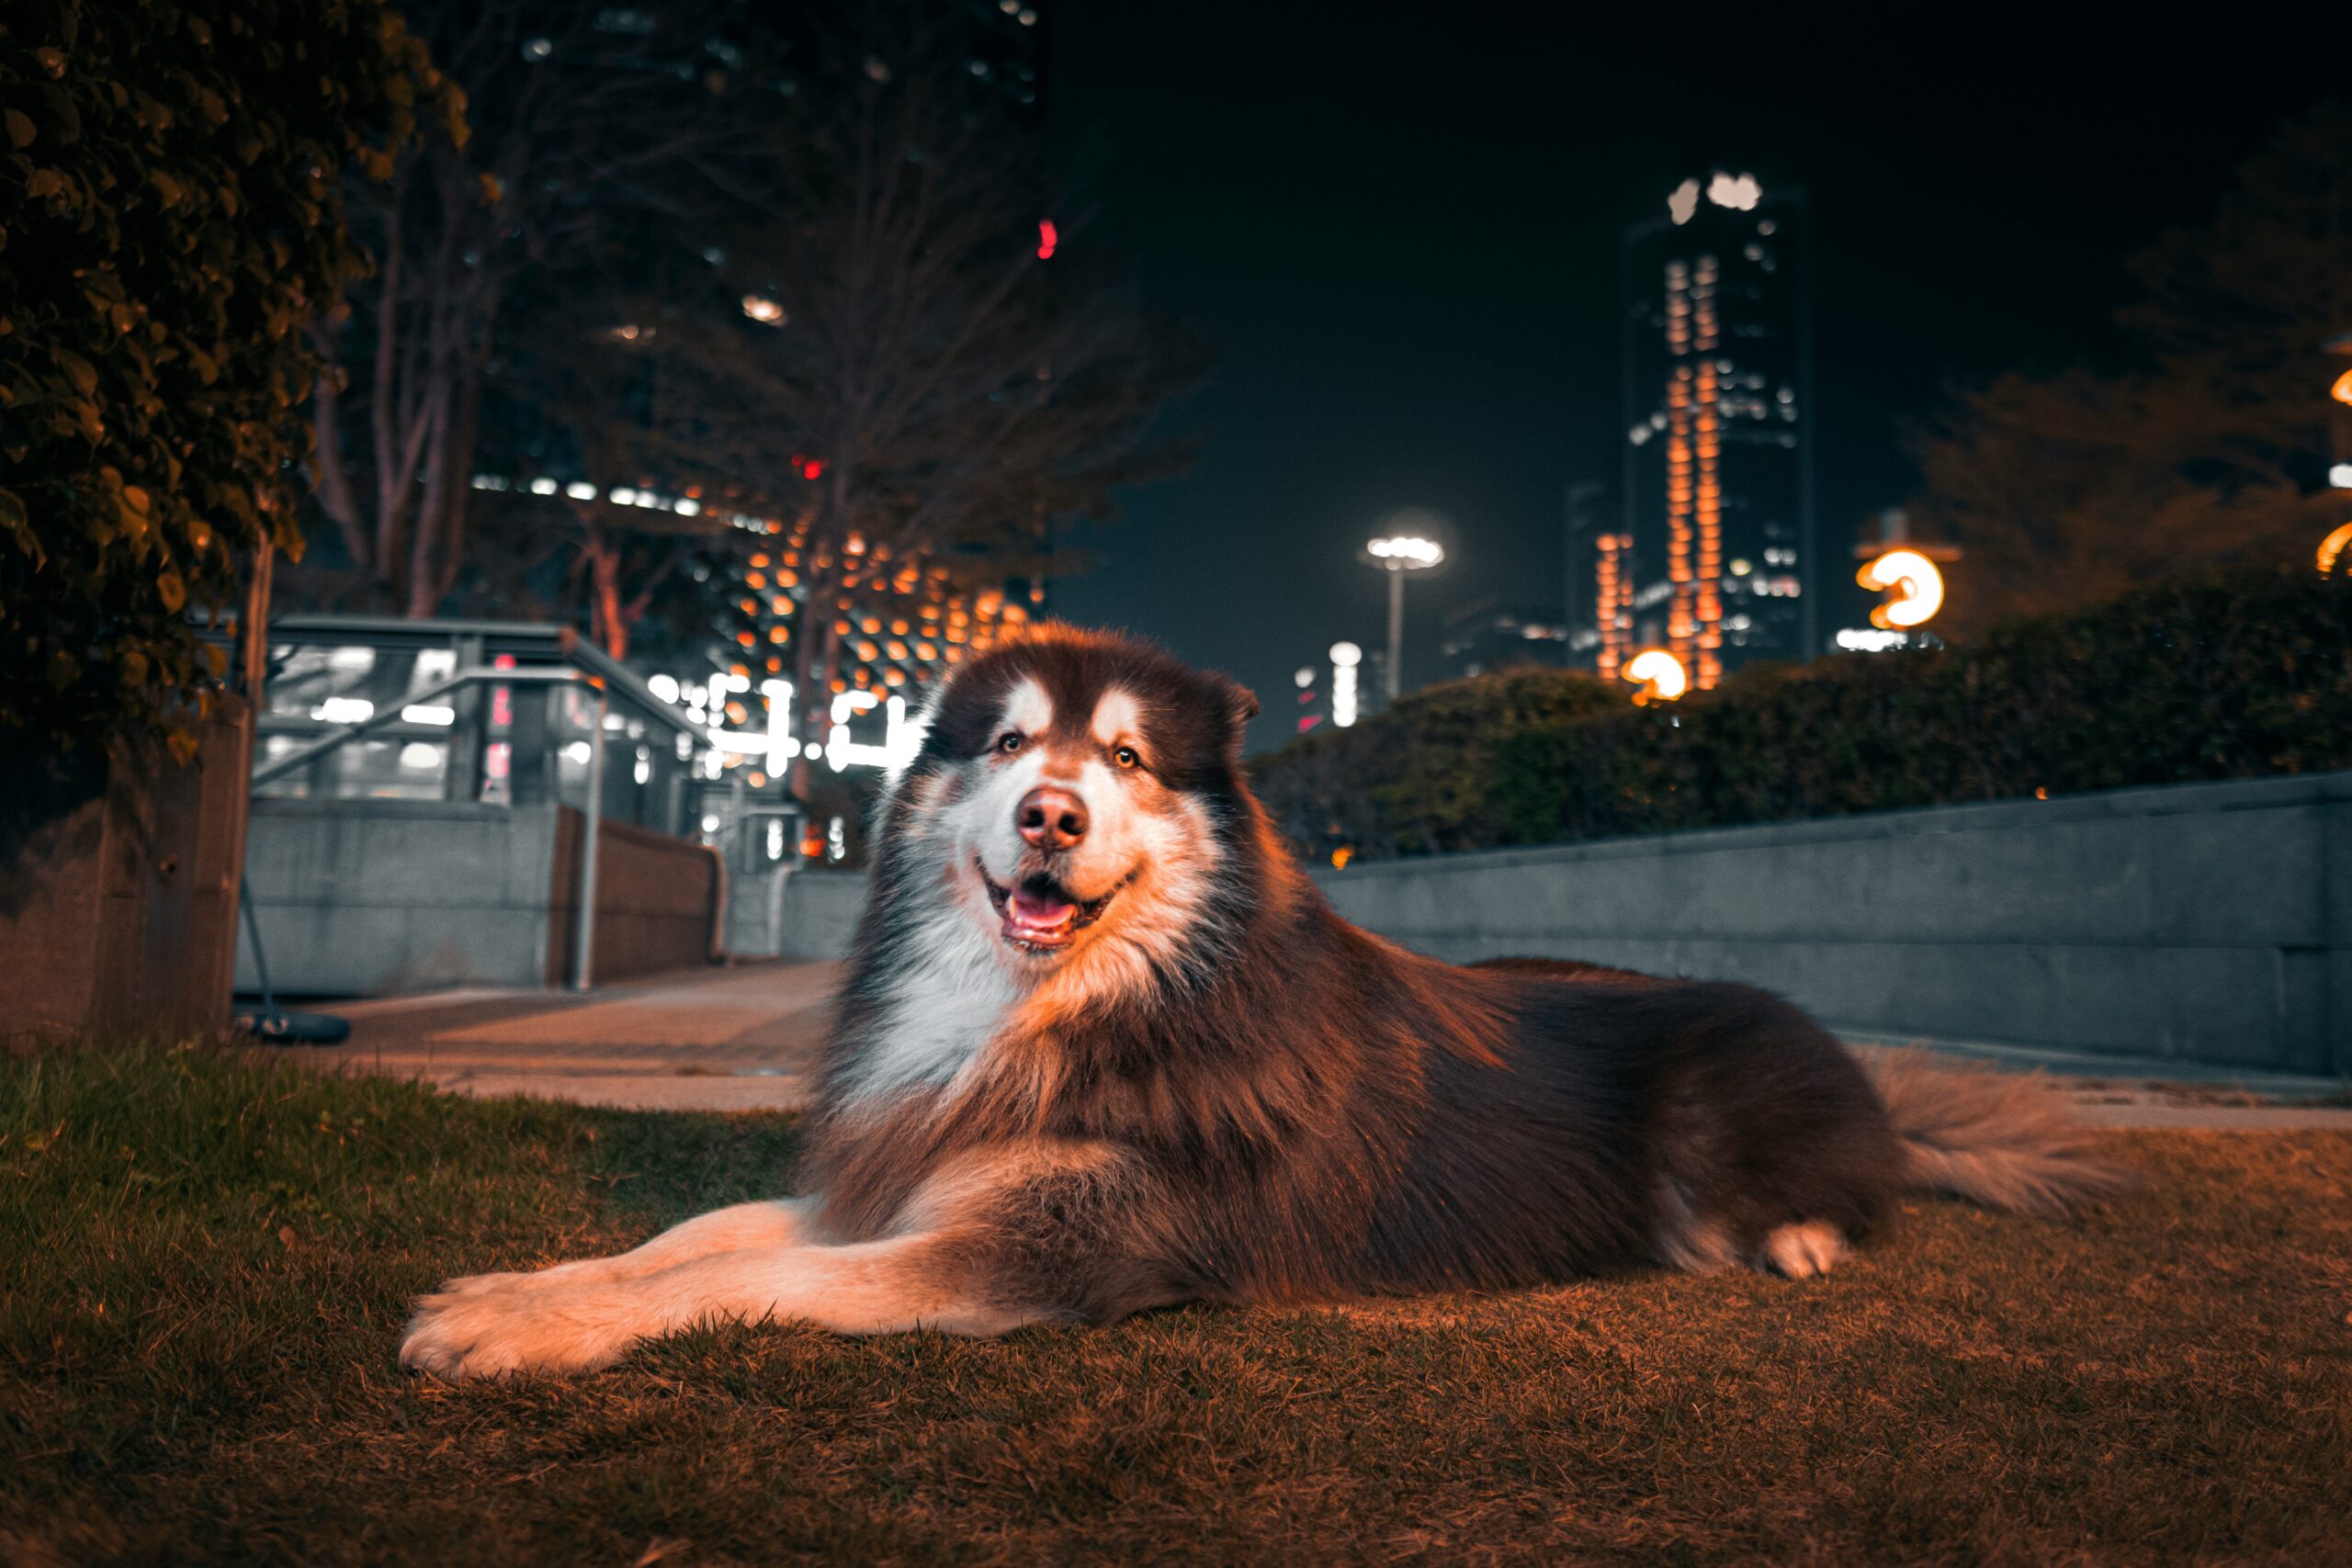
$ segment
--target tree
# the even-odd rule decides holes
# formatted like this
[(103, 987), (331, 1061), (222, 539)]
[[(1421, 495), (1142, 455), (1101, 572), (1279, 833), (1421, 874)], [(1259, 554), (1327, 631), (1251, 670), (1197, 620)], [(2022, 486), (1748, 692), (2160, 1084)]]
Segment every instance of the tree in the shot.
[(1966, 548), (1966, 565), (1952, 575), (1947, 621), (1963, 633), (2012, 615), (2049, 612), (2111, 597), (2140, 583), (2249, 555), (2310, 547), (2342, 517), (2325, 485), (2332, 367), (2322, 344), (2352, 328), (2352, 109), (2327, 105), (2290, 125), (2245, 167), (2210, 223), (2163, 238), (2132, 263), (2144, 294), (2120, 314), (2139, 361), (2120, 375), (2079, 367), (2048, 378), (2012, 374), (1970, 394), (1917, 446), (1928, 492), (1917, 511)]
[(731, 510), (714, 503), (720, 485), (709, 432), (741, 412), (710, 403), (716, 389), (672, 362), (671, 336), (650, 322), (658, 309), (620, 296), (574, 295), (562, 310), (543, 310), (519, 324), (498, 367), (499, 403), (529, 427), (492, 433), (514, 473), (485, 478), (494, 529), (507, 577), (526, 598), (529, 581), (550, 559), (562, 558), (559, 598), (541, 611), (587, 622), (591, 637), (616, 660), (628, 657), (634, 630), (650, 612), (657, 595), (696, 554), (734, 532)]
[(243, 0), (158, 9), (123, 0), (16, 0), (0, 21), (0, 725), (62, 747), (131, 729), (163, 730), (182, 756), (194, 747), (185, 723), (209, 705), (218, 676), (188, 611), (232, 602), (246, 562), (260, 549), (301, 550), (288, 476), (309, 454), (294, 409), (309, 395), (314, 362), (302, 331), (358, 268), (336, 172), (398, 162), (421, 130), (461, 137), (457, 97), (395, 12), (373, 0)]
[(361, 596), (413, 617), (435, 614), (457, 586), (469, 552), (468, 500), (486, 391), (505, 315), (535, 293), (559, 310), (585, 256), (609, 257), (616, 230), (645, 233), (649, 213), (674, 225), (695, 213), (761, 114), (745, 50), (721, 28), (730, 10), (718, 0), (634, 9), (522, 0), (416, 0), (417, 25), (467, 97), (471, 135), (432, 135), (413, 149), (378, 161), (376, 182), (355, 193), (362, 236), (377, 258), (377, 273), (312, 330), (341, 372), (316, 384), (317, 502), (334, 525)]
[(780, 125), (773, 198), (730, 234), (718, 281), (720, 310), (682, 340), (682, 352), (749, 417), (718, 436), (737, 482), (794, 519), (792, 672), (804, 735), (820, 734), (861, 620), (860, 594), (909, 598), (951, 581), (1052, 570), (1057, 527), (1078, 515), (1108, 516), (1114, 487), (1168, 471), (1184, 454), (1147, 439), (1154, 415), (1205, 369), (1205, 355), (1133, 300), (1109, 257), (1082, 244), (1080, 215), (1049, 170), (1039, 142), (974, 84), (955, 17), (894, 11), (818, 39), (814, 73)]

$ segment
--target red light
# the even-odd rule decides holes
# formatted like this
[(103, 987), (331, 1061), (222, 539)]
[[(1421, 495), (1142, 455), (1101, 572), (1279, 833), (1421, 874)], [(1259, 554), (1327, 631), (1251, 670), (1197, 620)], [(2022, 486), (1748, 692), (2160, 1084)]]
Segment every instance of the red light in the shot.
[(1054, 254), (1057, 245), (1057, 231), (1056, 224), (1050, 220), (1044, 220), (1039, 222), (1039, 242), (1037, 255), (1039, 260), (1050, 259)]
[(818, 479), (821, 474), (823, 466), (820, 460), (811, 459), (807, 462), (804, 469), (805, 477), (811, 481)]

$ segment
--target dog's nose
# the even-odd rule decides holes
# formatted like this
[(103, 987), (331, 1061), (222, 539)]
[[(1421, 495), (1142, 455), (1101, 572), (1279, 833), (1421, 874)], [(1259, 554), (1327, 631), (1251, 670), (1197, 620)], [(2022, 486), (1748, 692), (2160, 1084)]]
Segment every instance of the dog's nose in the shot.
[(1032, 788), (1022, 799), (1016, 810), (1016, 821), (1020, 834), (1028, 843), (1049, 851), (1067, 849), (1078, 843), (1086, 834), (1090, 819), (1083, 802), (1072, 792), (1050, 786)]

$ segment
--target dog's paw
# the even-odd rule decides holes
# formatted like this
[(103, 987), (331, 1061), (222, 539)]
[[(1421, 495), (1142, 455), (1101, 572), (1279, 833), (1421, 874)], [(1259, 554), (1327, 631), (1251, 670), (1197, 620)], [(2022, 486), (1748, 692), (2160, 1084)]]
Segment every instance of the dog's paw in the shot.
[(639, 1335), (607, 1304), (584, 1293), (550, 1290), (524, 1283), (535, 1277), (477, 1276), (422, 1299), (401, 1338), (399, 1364), (449, 1382), (505, 1377), (528, 1372), (574, 1372), (607, 1366), (618, 1359)]
[(1792, 1280), (1813, 1278), (1826, 1273), (1846, 1256), (1848, 1249), (1844, 1235), (1836, 1226), (1817, 1221), (1779, 1226), (1763, 1238), (1761, 1266)]

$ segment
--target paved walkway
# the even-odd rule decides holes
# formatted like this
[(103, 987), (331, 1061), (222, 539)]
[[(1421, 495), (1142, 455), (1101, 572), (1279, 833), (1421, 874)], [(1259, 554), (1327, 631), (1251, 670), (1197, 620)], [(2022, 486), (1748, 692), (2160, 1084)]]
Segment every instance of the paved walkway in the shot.
[[(288, 1054), (329, 1070), (385, 1073), (428, 1081), (447, 1091), (478, 1096), (530, 1094), (589, 1104), (646, 1110), (783, 1111), (806, 1104), (810, 1069), (829, 1023), (837, 964), (773, 963), (684, 972), (579, 993), (534, 990), (461, 990), (329, 1007), (354, 1025), (349, 1043), (331, 1049), (287, 1047)], [(1945, 1054), (2007, 1067), (2046, 1069), (2064, 1085), (2086, 1119), (2113, 1126), (2253, 1131), (2322, 1128), (2352, 1131), (2352, 1112), (2336, 1080), (2251, 1076), (2154, 1061), (2040, 1055), (1937, 1043)], [(1854, 1043), (1900, 1043), (1884, 1036), (1852, 1036)]]
[(474, 989), (320, 1007), (351, 1021), (351, 1039), (336, 1048), (286, 1048), (319, 1067), (419, 1078), (449, 1091), (476, 1096), (526, 1093), (588, 1104), (651, 1110), (773, 1111), (797, 1109), (808, 1099), (807, 1077), (828, 1024), (837, 964), (762, 964), (655, 976), (585, 992)]

